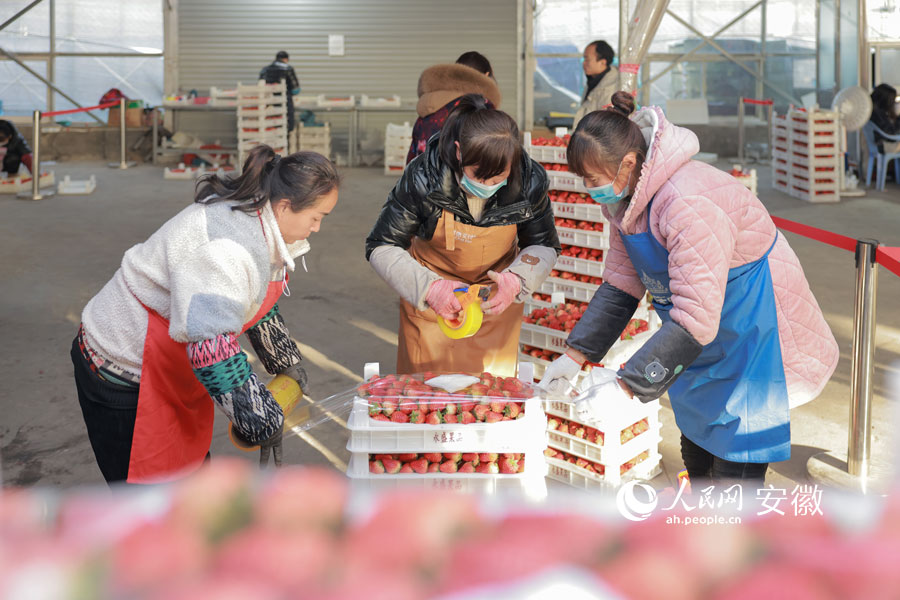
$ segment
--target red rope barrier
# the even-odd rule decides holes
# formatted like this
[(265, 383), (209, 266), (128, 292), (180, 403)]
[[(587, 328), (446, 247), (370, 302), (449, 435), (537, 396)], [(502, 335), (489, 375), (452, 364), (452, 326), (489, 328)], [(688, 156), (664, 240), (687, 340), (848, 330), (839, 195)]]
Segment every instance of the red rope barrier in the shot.
[(772, 220), (778, 228), (839, 248), (852, 252), (855, 252), (857, 240), (849, 237), (791, 221), (779, 217), (771, 216)]
[(773, 105), (774, 103), (772, 99), (766, 99), (762, 100), (746, 98), (742, 98), (743, 102), (747, 104), (762, 105)]
[(104, 109), (120, 105), (118, 101), (114, 102), (111, 102), (94, 106), (81, 108), (41, 113), (41, 117), (49, 117), (82, 112), (100, 109)]
[(876, 261), (894, 274), (900, 276), (900, 247), (884, 247), (878, 246), (876, 253)]

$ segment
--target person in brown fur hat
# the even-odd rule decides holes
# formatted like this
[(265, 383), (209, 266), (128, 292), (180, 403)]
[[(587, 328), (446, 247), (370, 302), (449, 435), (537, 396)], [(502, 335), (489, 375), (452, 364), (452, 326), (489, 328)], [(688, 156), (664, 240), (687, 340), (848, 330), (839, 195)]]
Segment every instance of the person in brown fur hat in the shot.
[(423, 72), (419, 79), (417, 92), (419, 97), (417, 111), (419, 117), (414, 125), (411, 146), (406, 160), (407, 164), (424, 152), (427, 142), (432, 136), (440, 131), (448, 115), (457, 105), (462, 96), (472, 93), (483, 95), (489, 107), (500, 109), (501, 95), (490, 63), (486, 57), (475, 51), (464, 52), (457, 60), (455, 64), (441, 64), (430, 67)]

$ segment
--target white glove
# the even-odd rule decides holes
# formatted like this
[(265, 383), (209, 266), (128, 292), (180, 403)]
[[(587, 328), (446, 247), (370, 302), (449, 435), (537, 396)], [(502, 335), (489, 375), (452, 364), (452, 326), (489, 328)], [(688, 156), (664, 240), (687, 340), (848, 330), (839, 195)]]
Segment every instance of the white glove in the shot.
[(547, 368), (539, 384), (540, 387), (549, 393), (558, 394), (564, 394), (568, 392), (581, 370), (581, 365), (567, 354), (564, 353), (550, 364)]
[(604, 412), (609, 413), (610, 409), (614, 410), (618, 403), (624, 401), (631, 402), (632, 400), (619, 384), (616, 372), (610, 369), (594, 367), (580, 387), (583, 391), (574, 401), (574, 410), (577, 420), (584, 424), (594, 426), (599, 425)]

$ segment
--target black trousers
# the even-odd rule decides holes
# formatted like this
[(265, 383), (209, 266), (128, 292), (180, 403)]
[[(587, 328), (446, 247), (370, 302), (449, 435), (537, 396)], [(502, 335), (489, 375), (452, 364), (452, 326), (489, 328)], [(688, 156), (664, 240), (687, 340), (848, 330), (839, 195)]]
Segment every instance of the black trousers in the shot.
[(91, 445), (100, 470), (108, 483), (123, 482), (127, 477), (138, 402), (139, 387), (121, 385), (104, 380), (94, 372), (80, 350), (76, 336), (72, 346), (71, 357), (74, 368), (74, 377), (80, 405)]
[(690, 479), (692, 483), (692, 489), (699, 489), (695, 483), (702, 480), (711, 482), (745, 481), (763, 486), (768, 463), (743, 463), (728, 461), (714, 455), (697, 445), (682, 434), (681, 439), (681, 447), (682, 457)]

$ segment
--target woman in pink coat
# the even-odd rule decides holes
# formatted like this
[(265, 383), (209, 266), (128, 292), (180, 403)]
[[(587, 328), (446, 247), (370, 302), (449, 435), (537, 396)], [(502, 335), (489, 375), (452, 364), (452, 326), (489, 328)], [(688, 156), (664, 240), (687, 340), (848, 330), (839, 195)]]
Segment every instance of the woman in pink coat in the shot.
[(632, 115), (635, 106), (629, 93), (617, 92), (609, 109), (592, 113), (579, 124), (568, 146), (569, 169), (583, 177), (591, 197), (600, 204), (612, 227), (603, 281), (583, 317), (567, 338), (568, 351), (549, 366), (541, 384), (553, 392), (563, 380), (573, 381), (585, 361), (601, 362), (632, 316), (646, 290), (664, 324), (619, 371), (591, 372), (598, 387), (576, 404), (576, 410), (587, 422), (618, 396), (650, 401), (667, 392), (681, 433), (682, 456), (691, 479), (763, 481), (768, 464), (790, 458), (790, 408), (816, 398), (835, 369), (839, 356), (837, 344), (807, 283), (799, 261), (757, 197), (729, 174), (690, 158), (700, 150), (696, 134), (668, 123), (659, 107), (646, 107)]

